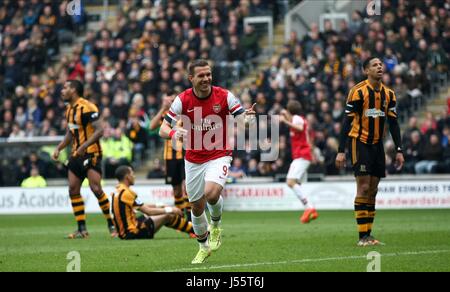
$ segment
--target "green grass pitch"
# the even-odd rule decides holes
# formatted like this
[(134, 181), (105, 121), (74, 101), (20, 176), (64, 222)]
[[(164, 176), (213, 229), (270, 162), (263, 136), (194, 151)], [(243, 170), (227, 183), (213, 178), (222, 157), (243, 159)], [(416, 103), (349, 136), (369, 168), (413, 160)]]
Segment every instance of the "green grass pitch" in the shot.
[(69, 252), (78, 251), (81, 257), (81, 271), (269, 271), (366, 271), (370, 261), (366, 256), (371, 250), (381, 254), (381, 271), (450, 271), (450, 210), (387, 210), (377, 212), (373, 234), (387, 245), (376, 247), (356, 247), (357, 231), (352, 211), (321, 211), (318, 219), (310, 224), (301, 224), (298, 219), (299, 212), (225, 212), (223, 218), (223, 243), (221, 248), (211, 256), (204, 265), (191, 265), (190, 262), (197, 251), (197, 242), (186, 235), (164, 227), (153, 240), (133, 241), (124, 241), (109, 238), (105, 222), (101, 215), (88, 215), (87, 222), (91, 237), (87, 240), (68, 240), (63, 237), (75, 228), (73, 215), (52, 215), (0, 216), (0, 271), (66, 271), (66, 267), (69, 262), (66, 258)]

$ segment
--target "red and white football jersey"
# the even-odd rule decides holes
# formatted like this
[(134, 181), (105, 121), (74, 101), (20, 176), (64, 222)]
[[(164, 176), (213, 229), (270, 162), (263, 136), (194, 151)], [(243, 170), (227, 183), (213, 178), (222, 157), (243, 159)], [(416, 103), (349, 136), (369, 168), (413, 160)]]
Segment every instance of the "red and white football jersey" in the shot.
[(236, 116), (245, 112), (240, 102), (232, 93), (225, 89), (213, 86), (209, 97), (200, 99), (194, 93), (192, 88), (188, 89), (177, 96), (171, 106), (165, 118), (170, 123), (173, 125), (180, 119), (182, 120), (184, 129), (188, 130), (187, 140), (184, 144), (186, 151), (185, 159), (192, 163), (201, 164), (222, 157), (232, 155), (232, 150), (227, 143), (227, 117), (230, 115)]
[(308, 125), (306, 120), (302, 117), (298, 115), (294, 115), (292, 123), (295, 125), (299, 125), (303, 126), (303, 131), (298, 131), (290, 127), (291, 144), (292, 152), (292, 158), (295, 159), (302, 158), (311, 161), (312, 159), (311, 152), (311, 148), (309, 143), (308, 132)]

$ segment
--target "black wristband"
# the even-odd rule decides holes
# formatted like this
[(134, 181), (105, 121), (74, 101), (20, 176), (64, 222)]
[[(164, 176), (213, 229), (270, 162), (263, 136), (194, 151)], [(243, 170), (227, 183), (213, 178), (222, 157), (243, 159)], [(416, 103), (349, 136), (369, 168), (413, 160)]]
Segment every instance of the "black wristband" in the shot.
[(399, 153), (403, 153), (403, 151), (401, 147), (397, 147), (397, 148), (396, 152)]

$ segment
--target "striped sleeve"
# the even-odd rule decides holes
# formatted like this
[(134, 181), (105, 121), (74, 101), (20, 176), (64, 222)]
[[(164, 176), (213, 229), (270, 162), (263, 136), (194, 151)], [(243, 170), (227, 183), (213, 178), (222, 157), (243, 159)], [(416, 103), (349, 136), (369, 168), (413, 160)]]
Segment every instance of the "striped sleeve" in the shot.
[(389, 95), (388, 112), (388, 117), (397, 118), (396, 101), (396, 97), (394, 92), (393, 91), (389, 91)]
[(100, 117), (100, 114), (98, 109), (96, 105), (92, 103), (84, 103), (82, 109), (83, 107), (82, 121), (83, 125), (88, 125), (86, 124), (90, 123), (97, 121)]
[(87, 103), (87, 105), (86, 105), (88, 110), (86, 111), (91, 112), (99, 112), (98, 108), (95, 104), (91, 103)]
[(362, 109), (363, 101), (363, 97), (361, 93), (361, 90), (357, 90), (354, 88), (352, 88), (348, 96), (346, 105), (345, 110), (345, 114), (348, 116), (353, 116), (357, 113), (360, 113)]
[(138, 197), (137, 193), (130, 189), (129, 191), (130, 195), (130, 204), (132, 199), (133, 201), (134, 199), (133, 206), (134, 207), (140, 207), (144, 205), (144, 204)]
[(164, 119), (170, 124), (176, 124), (177, 120), (178, 122), (179, 117), (182, 113), (182, 104), (181, 100), (178, 95), (173, 102), (171, 106)]
[(121, 198), (122, 203), (123, 203), (129, 206), (130, 207), (134, 207), (135, 201), (136, 196), (130, 191), (126, 190), (125, 190), (122, 195)]
[(229, 112), (234, 116), (237, 116), (245, 112), (238, 98), (234, 96), (231, 92), (228, 91), (227, 101), (228, 105)]

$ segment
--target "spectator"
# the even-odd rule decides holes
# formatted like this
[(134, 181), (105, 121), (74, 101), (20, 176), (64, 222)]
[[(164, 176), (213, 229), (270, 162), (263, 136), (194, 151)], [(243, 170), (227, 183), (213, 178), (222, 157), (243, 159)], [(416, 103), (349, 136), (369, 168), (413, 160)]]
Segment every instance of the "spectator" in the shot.
[(431, 112), (427, 112), (426, 115), (425, 120), (422, 125), (420, 129), (421, 133), (424, 135), (429, 135), (437, 130), (437, 123), (432, 113)]
[(21, 183), (21, 187), (26, 188), (39, 188), (46, 187), (47, 185), (47, 183), (45, 179), (39, 174), (39, 170), (37, 168), (33, 167), (31, 170), (31, 176), (27, 178)]
[(165, 172), (163, 164), (162, 164), (160, 159), (154, 159), (150, 170), (147, 175), (147, 178), (150, 179), (160, 179), (165, 177)]
[(133, 154), (134, 160), (143, 161), (144, 157), (144, 151), (147, 147), (148, 142), (148, 138), (147, 131), (143, 127), (144, 125), (142, 120), (141, 122), (135, 113), (130, 113), (129, 120), (127, 124), (127, 130), (126, 134), (133, 144), (134, 145), (133, 150)]
[(30, 98), (32, 99), (29, 99), (27, 105), (27, 109), (26, 113), (27, 121), (31, 122), (37, 125), (39, 125), (41, 121), (42, 117), (42, 111), (39, 107), (34, 98)]
[(415, 170), (416, 174), (436, 173), (435, 167), (437, 166), (438, 162), (442, 160), (443, 149), (440, 143), (439, 138), (436, 134), (432, 134), (421, 149), (419, 154), (421, 159), (415, 166)]
[(418, 131), (420, 136), (420, 132), (421, 132), (417, 124), (417, 117), (415, 116), (411, 116), (408, 121), (408, 125), (406, 129), (403, 132), (402, 140), (404, 145), (406, 145), (410, 142), (412, 137), (411, 136), (412, 133)]
[(128, 115), (128, 110), (127, 101), (128, 97), (126, 97), (124, 92), (120, 91), (115, 94), (111, 111), (112, 116), (117, 120), (126, 120)]
[(73, 34), (74, 29), (73, 25), (73, 21), (71, 17), (67, 13), (67, 2), (62, 2), (59, 6), (59, 17), (57, 18), (57, 22), (56, 26), (58, 34), (58, 39), (60, 43), (66, 43), (71, 44), (73, 40), (74, 35)]
[(123, 132), (121, 128), (115, 129), (107, 129), (104, 136), (101, 141), (102, 148), (104, 153), (105, 177), (108, 178), (113, 178), (115, 171), (118, 167), (122, 165), (126, 165), (130, 166), (132, 159), (132, 155), (133, 143), (129, 139)]
[(449, 127), (445, 127), (447, 128), (444, 128), (443, 133), (444, 136), (442, 140), (443, 153), (442, 160), (438, 162), (438, 164), (436, 167), (436, 172), (439, 173), (450, 173), (450, 131)]
[(325, 168), (325, 174), (328, 175), (337, 175), (339, 174), (339, 170), (335, 167), (335, 159), (338, 152), (338, 141), (337, 139), (333, 137), (328, 137), (330, 138), (327, 138), (326, 146), (323, 152)]
[(38, 136), (38, 127), (36, 127), (34, 122), (32, 120), (28, 120), (26, 123), (25, 130), (25, 137), (31, 138), (32, 137)]
[(12, 127), (12, 130), (10, 134), (9, 133), (9, 138), (24, 138), (25, 136), (25, 132), (23, 131), (18, 123), (14, 123)]
[(258, 54), (259, 52), (258, 37), (253, 26), (249, 25), (247, 25), (244, 29), (244, 34), (241, 40), (241, 44), (243, 52), (245, 52), (244, 60), (245, 59), (249, 60), (255, 58)]
[(260, 176), (260, 174), (258, 170), (258, 161), (255, 159), (251, 159), (248, 164), (248, 168), (246, 174), (249, 177), (256, 177)]
[(241, 159), (239, 158), (234, 158), (231, 166), (229, 170), (229, 177), (233, 178), (234, 179), (239, 179), (245, 177), (246, 173), (246, 171), (243, 165), (243, 163)]
[(440, 73), (447, 72), (447, 71), (449, 67), (449, 59), (447, 55), (442, 49), (437, 42), (433, 42), (429, 51), (428, 56), (428, 60), (432, 69)]
[(20, 73), (22, 69), (21, 65), (16, 63), (16, 60), (12, 57), (8, 57), (7, 59), (7, 63), (4, 69), (4, 85), (7, 91), (11, 92), (15, 86), (21, 83), (23, 79), (22, 80), (22, 76)]
[(404, 152), (405, 154), (405, 160), (404, 171), (407, 173), (415, 174), (415, 165), (419, 162), (420, 158), (422, 144), (422, 138), (420, 133), (418, 130), (414, 130), (409, 132), (409, 136), (407, 140), (403, 140), (404, 145), (406, 145)]
[[(48, 1), (34, 0), (27, 4), (11, 1), (0, 4), (1, 44), (0, 73), (3, 85), (0, 95), (1, 104), (13, 103), (0, 110), (0, 136), (19, 135), (27, 128), (28, 135), (46, 134), (51, 131), (49, 124), (55, 127), (58, 134), (64, 134), (65, 121), (57, 116), (64, 111), (64, 104), (57, 99), (61, 86), (67, 78), (76, 77), (86, 82), (86, 98), (98, 101), (102, 114), (113, 127), (128, 125), (128, 136), (136, 130), (138, 137), (144, 137), (145, 119), (138, 113), (138, 122), (131, 113), (135, 96), (145, 96), (144, 105), (136, 110), (151, 116), (159, 106), (162, 96), (170, 91), (177, 92), (185, 86), (187, 62), (201, 56), (219, 60), (220, 82), (229, 83), (240, 79), (247, 66), (253, 66), (260, 49), (258, 43), (259, 37), (253, 26), (243, 27), (243, 17), (273, 8), (275, 4), (264, 1), (211, 1), (205, 4), (186, 5), (180, 1), (127, 1), (119, 17), (119, 28), (114, 28), (103, 22), (97, 31), (88, 32), (83, 46), (75, 47), (73, 56), (60, 56), (61, 63), (49, 67), (49, 63), (59, 50), (58, 36), (69, 41), (68, 33), (76, 34), (80, 23), (87, 20), (83, 7), (83, 15), (68, 18), (63, 8), (67, 1), (51, 6)], [(320, 157), (329, 155), (328, 139), (340, 133), (340, 118), (348, 89), (363, 78), (359, 63), (375, 52), (384, 53), (387, 71), (383, 79), (397, 94), (397, 109), (401, 118), (406, 118), (422, 106), (433, 86), (439, 85), (448, 67), (448, 28), (447, 11), (442, 3), (424, 2), (416, 12), (415, 5), (407, 5), (402, 1), (386, 3), (386, 12), (382, 18), (370, 18), (355, 10), (349, 23), (341, 22), (339, 28), (335, 28), (328, 21), (324, 32), (320, 32), (317, 23), (311, 23), (310, 30), (303, 39), (293, 33), (281, 56), (274, 56), (268, 69), (257, 73), (258, 78), (246, 91), (248, 106), (256, 101), (258, 114), (273, 114), (290, 99), (299, 99), (311, 120), (310, 134)], [(259, 153), (253, 155), (243, 154), (243, 167), (249, 169), (249, 163), (256, 164), (262, 175), (270, 174), (270, 170), (280, 166), (259, 162)], [(428, 117), (422, 131), (429, 137), (433, 132), (441, 135), (444, 128)], [(217, 46), (214, 41), (221, 38), (223, 45)], [(45, 78), (38, 78), (46, 67)], [(143, 147), (158, 145), (152, 141)], [(327, 170), (326, 159), (322, 171)], [(150, 134), (146, 138), (157, 139)]]

